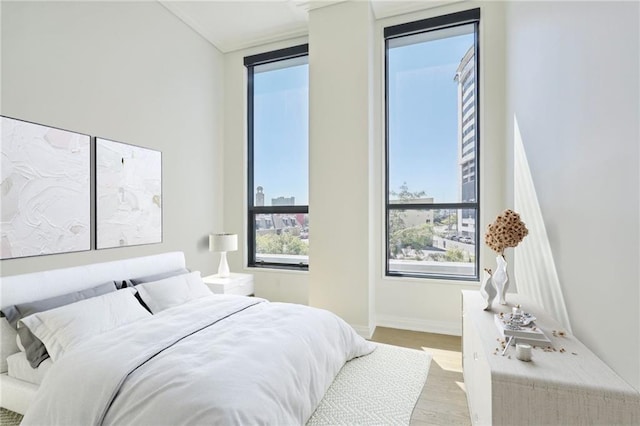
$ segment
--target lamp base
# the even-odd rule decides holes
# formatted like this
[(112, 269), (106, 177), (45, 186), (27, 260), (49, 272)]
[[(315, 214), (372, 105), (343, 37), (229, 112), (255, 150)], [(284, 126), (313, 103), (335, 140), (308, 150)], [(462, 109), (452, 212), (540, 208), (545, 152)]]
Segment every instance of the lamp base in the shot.
[(221, 252), (220, 255), (220, 262), (217, 275), (222, 278), (226, 278), (230, 276), (230, 272), (226, 256), (226, 252)]

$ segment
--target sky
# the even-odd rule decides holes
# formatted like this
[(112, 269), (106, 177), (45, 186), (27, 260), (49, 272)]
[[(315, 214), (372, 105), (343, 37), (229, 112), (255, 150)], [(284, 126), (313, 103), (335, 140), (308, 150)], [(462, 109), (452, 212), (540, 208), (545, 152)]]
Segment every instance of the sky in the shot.
[[(437, 202), (458, 202), (457, 127), (457, 83), (453, 79), (461, 59), (473, 42), (473, 33), (455, 37), (392, 48), (389, 52), (389, 167), (390, 189), (397, 190), (405, 181), (410, 191), (424, 191)], [(295, 196), (296, 205), (308, 205), (308, 64), (254, 74), (254, 187), (263, 186), (266, 205), (271, 205), (271, 198)]]
[(308, 64), (254, 74), (254, 187), (262, 186), (265, 194), (265, 205), (271, 205), (272, 198), (295, 196), (295, 205), (308, 205)]
[(392, 48), (388, 53), (389, 69), (389, 189), (396, 190), (406, 182), (410, 192), (426, 191), (426, 197), (434, 197), (434, 202), (458, 202), (457, 128), (458, 124), (457, 111), (457, 83), (454, 78), (461, 59), (473, 42), (473, 33), (444, 39)]

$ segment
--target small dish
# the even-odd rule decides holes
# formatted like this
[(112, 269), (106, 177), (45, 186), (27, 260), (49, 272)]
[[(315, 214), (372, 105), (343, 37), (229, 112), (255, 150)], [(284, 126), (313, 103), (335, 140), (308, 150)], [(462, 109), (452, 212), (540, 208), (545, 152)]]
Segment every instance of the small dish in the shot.
[(515, 323), (521, 326), (528, 326), (536, 320), (536, 317), (529, 313), (524, 312), (519, 318), (513, 318), (513, 315), (510, 313), (504, 314), (503, 320), (507, 323)]

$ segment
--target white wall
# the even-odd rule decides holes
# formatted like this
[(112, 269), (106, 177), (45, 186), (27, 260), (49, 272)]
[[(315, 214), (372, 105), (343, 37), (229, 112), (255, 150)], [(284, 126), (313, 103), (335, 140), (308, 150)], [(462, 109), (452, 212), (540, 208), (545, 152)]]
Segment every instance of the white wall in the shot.
[[(640, 68), (640, 4), (636, 2), (515, 2), (507, 4), (507, 109), (509, 144), (522, 142), (541, 212), (553, 256), (551, 265), (540, 264), (540, 268), (556, 269), (574, 334), (633, 386), (640, 389), (640, 245), (639, 224)], [(543, 292), (548, 282), (537, 282)], [(517, 125), (519, 136), (514, 137)]]
[(373, 93), (372, 81), (373, 31), (373, 15), (369, 2), (344, 2), (312, 10), (309, 15), (309, 96), (309, 187), (309, 223), (310, 231), (309, 250), (310, 264), (309, 305), (330, 310), (339, 315), (365, 337), (370, 337), (375, 327), (373, 314), (374, 284), (369, 252), (375, 237), (370, 231), (372, 190), (370, 153), (373, 149), (372, 115)]
[(163, 154), (163, 243), (143, 246), (9, 260), (0, 262), (2, 276), (183, 249), (189, 266), (206, 274), (215, 272), (218, 260), (208, 251), (207, 235), (222, 228), (222, 137), (223, 57), (218, 51), (157, 2), (1, 2), (2, 37), (1, 114), (17, 118), (160, 150)]

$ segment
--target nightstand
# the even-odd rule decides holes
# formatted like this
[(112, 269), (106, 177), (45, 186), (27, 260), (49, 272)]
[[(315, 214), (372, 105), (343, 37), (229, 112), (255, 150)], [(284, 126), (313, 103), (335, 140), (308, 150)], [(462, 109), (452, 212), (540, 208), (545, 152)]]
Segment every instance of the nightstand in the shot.
[(222, 278), (217, 275), (211, 275), (202, 278), (204, 282), (210, 289), (213, 293), (220, 294), (232, 294), (246, 296), (252, 296), (254, 292), (253, 274), (231, 273), (229, 277)]

